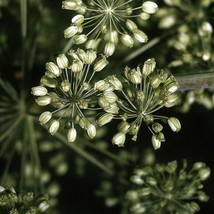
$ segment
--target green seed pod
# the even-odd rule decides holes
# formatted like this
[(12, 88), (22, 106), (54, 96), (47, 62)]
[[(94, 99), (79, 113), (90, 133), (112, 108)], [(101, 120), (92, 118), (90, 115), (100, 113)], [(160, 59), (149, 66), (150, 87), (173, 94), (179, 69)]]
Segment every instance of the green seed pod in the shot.
[(71, 143), (75, 141), (77, 136), (77, 132), (75, 128), (70, 128), (67, 135), (68, 142)]
[(31, 93), (35, 96), (43, 96), (47, 95), (48, 92), (46, 88), (42, 86), (35, 86), (37, 87), (33, 87), (31, 90)]
[(113, 92), (111, 91), (105, 91), (103, 94), (103, 96), (108, 102), (112, 104), (113, 103), (115, 103), (118, 99), (117, 95)]
[(87, 35), (83, 34), (81, 34), (74, 37), (74, 43), (78, 45), (81, 44), (85, 43), (87, 40)]
[(90, 65), (91, 64), (94, 62), (97, 57), (97, 52), (93, 50), (90, 50), (86, 52), (86, 56), (85, 63)]
[(39, 117), (39, 121), (41, 125), (42, 125), (46, 123), (52, 118), (52, 113), (48, 111), (46, 111), (42, 113)]
[(68, 68), (68, 59), (65, 54), (60, 54), (56, 59), (58, 67), (62, 69)]
[(142, 31), (138, 29), (134, 29), (136, 30), (133, 30), (133, 32), (135, 39), (141, 43), (146, 43), (148, 40), (148, 38), (146, 34)]
[(94, 67), (94, 71), (97, 72), (98, 72), (104, 69), (108, 64), (109, 62), (105, 59), (107, 58), (104, 58), (95, 63)]
[(156, 64), (155, 59), (151, 58), (153, 59), (147, 59), (149, 60), (145, 61), (143, 66), (142, 73), (144, 76), (149, 76), (154, 70), (156, 66)]
[(110, 86), (109, 83), (104, 80), (101, 80), (97, 82), (94, 84), (94, 90), (103, 91), (107, 90), (109, 87)]
[(106, 113), (102, 115), (97, 121), (98, 125), (101, 126), (102, 126), (110, 122), (111, 122), (112, 118), (113, 120), (114, 115), (111, 113)]
[(106, 44), (104, 49), (104, 53), (107, 57), (108, 56), (114, 55), (113, 54), (115, 50), (115, 44), (113, 42), (109, 42), (107, 43)]
[(48, 62), (47, 64), (46, 62), (46, 69), (50, 72), (54, 74), (54, 75), (58, 77), (62, 72), (60, 68), (59, 70), (59, 68), (56, 64), (52, 62)]
[(149, 14), (153, 14), (157, 12), (158, 8), (158, 5), (155, 3), (151, 1), (147, 1), (142, 4), (142, 9), (145, 13)]
[(60, 124), (58, 120), (54, 120), (51, 124), (49, 128), (49, 131), (51, 135), (54, 135), (58, 130), (60, 126)]
[(139, 28), (137, 26), (135, 23), (136, 22), (131, 21), (133, 20), (127, 19), (126, 22), (126, 26), (131, 32)]
[(117, 90), (121, 91), (123, 87), (122, 83), (121, 82), (116, 76), (112, 75), (113, 76), (109, 76), (108, 79), (109, 83), (113, 86), (115, 90)]
[(58, 84), (56, 80), (54, 79), (49, 78), (49, 77), (44, 76), (42, 77), (40, 82), (44, 85), (50, 88), (56, 88)]
[(81, 72), (83, 69), (83, 65), (82, 61), (78, 60), (79, 61), (74, 61), (72, 65), (71, 66), (71, 70), (75, 73)]
[(123, 133), (117, 133), (117, 134), (113, 136), (112, 140), (112, 144), (115, 145), (117, 145), (119, 147), (123, 147), (126, 139), (126, 135)]
[(156, 150), (160, 148), (161, 146), (161, 142), (158, 136), (157, 135), (153, 135), (152, 138), (152, 144), (154, 149)]
[(173, 117), (171, 117), (168, 119), (168, 123), (172, 131), (177, 132), (179, 132), (181, 128), (181, 126), (180, 122), (177, 118)]
[(79, 30), (77, 26), (72, 25), (72, 26), (69, 27), (64, 30), (64, 37), (66, 38), (70, 38), (77, 34)]
[(35, 100), (37, 104), (41, 106), (45, 106), (51, 103), (51, 97), (49, 96), (44, 96), (40, 97), (36, 99)]
[(127, 34), (123, 34), (121, 37), (121, 42), (126, 46), (132, 48), (134, 44), (134, 39), (133, 41), (132, 37)]
[(84, 21), (84, 16), (80, 14), (79, 14), (75, 16), (74, 16), (71, 21), (72, 21), (73, 24), (77, 25), (77, 26), (82, 24)]
[(77, 1), (63, 1), (62, 4), (62, 9), (72, 10), (76, 10), (78, 6), (79, 5), (75, 2)]
[(87, 128), (87, 132), (88, 136), (92, 139), (93, 138), (96, 136), (96, 127), (92, 124), (90, 124)]

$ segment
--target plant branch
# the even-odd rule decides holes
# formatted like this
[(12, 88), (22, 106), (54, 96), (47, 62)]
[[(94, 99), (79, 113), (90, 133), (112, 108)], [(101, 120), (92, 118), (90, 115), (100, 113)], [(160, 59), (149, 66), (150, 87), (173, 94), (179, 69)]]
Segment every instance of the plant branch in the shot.
[(198, 74), (191, 75), (181, 76), (175, 76), (180, 86), (179, 90), (182, 91), (190, 90), (203, 89), (214, 88), (214, 72), (210, 73)]

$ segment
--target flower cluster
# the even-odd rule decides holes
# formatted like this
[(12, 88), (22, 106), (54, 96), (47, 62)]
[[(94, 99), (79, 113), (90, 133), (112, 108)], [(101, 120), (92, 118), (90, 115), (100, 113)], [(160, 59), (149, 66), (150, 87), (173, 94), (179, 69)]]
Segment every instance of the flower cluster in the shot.
[[(75, 126), (77, 124), (83, 129), (87, 131), (88, 136), (91, 138), (95, 137), (96, 133), (96, 128), (92, 121), (84, 114), (84, 111), (94, 109), (97, 102), (97, 95), (98, 91), (93, 87), (92, 79), (96, 73), (104, 69), (108, 62), (104, 56), (99, 57), (95, 51), (91, 50), (85, 51), (81, 49), (76, 50), (78, 51), (70, 50), (67, 55), (61, 54), (56, 58), (56, 62), (47, 62), (46, 67), (47, 71), (41, 79), (41, 85), (32, 88), (32, 94), (36, 96), (36, 103), (41, 106), (45, 106), (50, 104), (54, 107), (54, 111), (46, 111), (41, 114), (39, 118), (40, 123), (43, 125), (47, 123), (52, 119), (49, 128), (49, 132), (53, 135), (57, 132), (60, 127), (60, 125), (64, 120), (64, 125), (68, 130), (67, 137), (69, 142), (74, 142), (76, 138), (77, 134)], [(56, 119), (52, 116), (55, 115)]]
[(109, 0), (105, 1), (101, 0), (90, 0), (86, 1), (78, 0), (64, 0), (61, 8), (74, 11), (78, 14), (72, 18), (71, 22), (71, 26), (64, 30), (64, 34), (65, 38), (73, 38), (74, 43), (78, 45), (81, 44), (86, 43), (86, 48), (96, 49), (100, 44), (104, 44), (104, 51), (105, 55), (109, 56), (113, 54), (116, 46), (120, 40), (125, 46), (130, 47), (134, 45), (135, 40), (141, 43), (145, 43), (148, 39), (146, 34), (141, 30), (138, 27), (137, 23), (132, 19), (139, 18), (145, 20), (149, 19), (150, 15), (155, 13), (158, 9), (157, 4), (151, 1), (147, 1), (139, 3), (138, 1), (130, 0), (117, 0), (113, 1)]
[(213, 26), (212, 24), (213, 20), (212, 0), (208, 0), (204, 1), (200, 0), (192, 0), (184, 1), (178, 0), (174, 1), (170, 0), (164, 0), (166, 6), (159, 10), (158, 16), (159, 18), (159, 26), (162, 28), (176, 28), (176, 34), (170, 38), (169, 42), (169, 46), (176, 50), (173, 56), (178, 56), (172, 60), (171, 66), (177, 67), (179, 66), (186, 65), (197, 66), (201, 67), (206, 65), (207, 66), (214, 62), (214, 56), (212, 50), (214, 45), (213, 40)]
[(1, 186), (0, 187), (0, 211), (4, 213), (18, 214), (21, 213), (39, 213), (46, 213), (49, 207), (49, 204), (47, 196), (41, 195), (39, 197), (35, 197), (34, 193), (33, 192), (29, 192), (24, 195), (18, 195), (14, 189), (12, 188), (5, 188)]
[(176, 161), (172, 161), (166, 165), (156, 164), (153, 166), (149, 166), (142, 168), (136, 169), (130, 179), (133, 185), (132, 189), (128, 190), (126, 194), (126, 199), (130, 204), (130, 209), (131, 213), (135, 214), (144, 213), (161, 213), (159, 214), (166, 213), (189, 214), (199, 211), (200, 208), (196, 201), (206, 202), (208, 200), (208, 196), (201, 190), (203, 187), (202, 181), (203, 183), (210, 175), (210, 170), (204, 163), (200, 162), (195, 163), (190, 171), (187, 170), (187, 164), (185, 160), (183, 163), (183, 167), (179, 169)]
[[(178, 84), (174, 76), (162, 70), (155, 70), (156, 63), (154, 59), (148, 59), (143, 65), (133, 69), (126, 67), (124, 71), (125, 78), (121, 81), (114, 76), (106, 77), (106, 84), (110, 83), (111, 87), (106, 89), (100, 99), (99, 105), (107, 112), (98, 119), (98, 124), (101, 125), (108, 123), (114, 118), (123, 120), (118, 126), (118, 132), (112, 139), (113, 144), (120, 146), (124, 146), (126, 135), (127, 134), (133, 135), (132, 140), (136, 140), (142, 122), (144, 122), (152, 133), (152, 143), (154, 148), (157, 149), (161, 147), (161, 142), (165, 141), (164, 134), (162, 133), (163, 127), (158, 121), (167, 122), (173, 131), (177, 132), (181, 129), (181, 125), (178, 119), (174, 117), (166, 117), (153, 114), (162, 107), (173, 107), (177, 102), (177, 94), (174, 94), (178, 88)], [(111, 88), (115, 90), (110, 93)]]

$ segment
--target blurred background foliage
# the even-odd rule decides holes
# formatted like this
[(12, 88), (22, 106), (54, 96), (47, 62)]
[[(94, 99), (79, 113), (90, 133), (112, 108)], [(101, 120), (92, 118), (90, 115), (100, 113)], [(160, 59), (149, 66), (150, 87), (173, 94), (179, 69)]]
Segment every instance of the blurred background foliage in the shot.
[[(137, 142), (127, 142), (125, 148), (117, 148), (111, 144), (112, 130), (116, 130), (118, 123), (114, 123), (109, 127), (100, 129), (95, 139), (89, 140), (83, 132), (75, 144), (67, 144), (63, 132), (53, 137), (38, 122), (38, 116), (42, 111), (40, 107), (36, 106), (30, 93), (31, 87), (38, 85), (39, 79), (44, 74), (45, 63), (60, 53), (65, 52), (71, 48), (72, 42), (63, 38), (63, 31), (70, 23), (72, 13), (61, 9), (62, 2), (58, 0), (0, 0), (0, 156), (0, 187), (0, 203), (6, 190), (9, 195), (15, 200), (13, 205), (9, 204), (7, 210), (4, 204), (1, 213), (9, 213), (8, 210), (17, 208), (20, 213), (27, 212), (22, 210), (23, 204), (27, 207), (29, 202), (36, 209), (35, 213), (42, 213), (43, 202), (49, 201), (50, 207), (46, 213), (74, 213), (79, 214), (86, 213), (90, 214), (103, 213), (122, 213), (121, 207), (127, 206), (124, 196), (125, 190), (121, 183), (128, 182), (133, 170), (137, 167), (143, 167), (151, 162), (165, 163), (176, 159), (181, 166), (183, 159), (187, 159), (190, 167), (196, 162), (205, 162), (212, 170), (214, 166), (213, 158), (214, 120), (214, 100), (213, 89), (206, 90), (186, 91), (180, 93), (180, 104), (177, 108), (160, 110), (167, 115), (173, 114), (182, 122), (182, 131), (178, 134), (167, 132), (167, 142), (163, 144), (160, 150), (153, 152), (150, 147), (150, 134), (146, 129), (142, 129)], [(131, 51), (119, 46), (109, 65), (108, 74), (120, 73), (125, 65), (135, 66), (151, 57), (156, 59), (159, 68), (169, 69), (173, 73), (177, 75), (184, 75), (210, 73), (214, 72), (213, 36), (214, 10), (214, 2), (210, 0), (178, 0), (174, 1), (156, 1), (160, 7), (159, 12), (146, 23), (140, 23), (149, 37), (149, 43), (143, 45), (137, 44)], [(201, 209), (199, 213), (212, 213), (214, 209), (214, 196), (213, 179), (209, 178), (203, 189), (210, 198), (209, 202), (203, 203), (199, 202)], [(34, 192), (35, 198), (27, 200), (24, 196), (29, 192)], [(40, 201), (39, 194), (44, 194)], [(18, 199), (14, 199), (17, 191)], [(48, 200), (45, 195), (50, 195)]]

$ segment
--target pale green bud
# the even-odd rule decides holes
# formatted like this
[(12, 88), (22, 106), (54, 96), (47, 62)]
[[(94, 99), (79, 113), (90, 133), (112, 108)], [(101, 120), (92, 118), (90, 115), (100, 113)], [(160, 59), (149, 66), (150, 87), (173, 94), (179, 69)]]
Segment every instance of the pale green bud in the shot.
[(54, 135), (58, 130), (60, 126), (60, 124), (58, 120), (54, 120), (51, 124), (49, 128), (49, 131), (51, 135)]
[(152, 144), (154, 149), (156, 150), (160, 148), (161, 146), (161, 142), (157, 135), (153, 135), (152, 138)]
[(65, 81), (61, 82), (61, 87), (64, 92), (67, 92), (71, 89), (71, 85), (69, 81), (67, 80), (63, 80)]
[(130, 179), (131, 181), (132, 182), (136, 184), (141, 185), (145, 182), (144, 181), (141, 177), (137, 175), (133, 175), (133, 177), (132, 175)]
[(35, 86), (37, 87), (33, 87), (31, 90), (31, 93), (35, 96), (45, 96), (48, 92), (46, 88), (42, 86)]
[(119, 110), (119, 108), (116, 103), (113, 103), (103, 109), (105, 110), (105, 111), (109, 113), (116, 114), (118, 114)]
[(157, 77), (159, 76), (155, 74), (151, 79), (151, 85), (153, 88), (157, 88), (161, 83), (161, 81), (159, 77)]
[(141, 73), (137, 70), (133, 69), (128, 75), (128, 79), (134, 84), (140, 84), (142, 81), (142, 77)]
[(106, 98), (105, 97), (101, 97), (98, 99), (98, 103), (100, 107), (104, 109), (105, 108), (109, 107), (110, 105), (110, 104)]
[(73, 50), (72, 49), (68, 51), (68, 55), (72, 57), (74, 61), (75, 60), (78, 60), (76, 61), (80, 60), (80, 58), (78, 54), (76, 53), (78, 52), (79, 54), (79, 51), (84, 51), (82, 49), (78, 49), (77, 51), (77, 52)]
[(103, 96), (109, 103), (113, 103), (117, 101), (118, 99), (117, 95), (113, 92), (109, 91), (106, 92), (106, 90), (103, 95)]
[[(77, 49), (76, 53), (78, 54), (78, 58), (84, 62), (86, 61), (86, 54), (87, 56), (86, 52), (82, 49)], [(78, 59), (77, 61), (79, 61)]]
[(116, 90), (117, 90), (121, 91), (123, 87), (122, 83), (121, 82), (116, 76), (113, 75), (108, 78), (109, 82), (114, 88)]
[(151, 58), (153, 59), (148, 59), (148, 60), (144, 62), (142, 73), (144, 76), (148, 76), (149, 75), (154, 71), (156, 64), (155, 59)]
[(134, 29), (136, 30), (133, 30), (133, 32), (135, 39), (141, 43), (146, 43), (148, 40), (148, 38), (146, 34), (142, 31), (138, 29)]
[(142, 196), (147, 196), (151, 193), (151, 189), (149, 188), (143, 188), (139, 190), (139, 195)]
[(73, 24), (77, 25), (81, 25), (84, 21), (84, 16), (80, 14), (79, 14), (75, 16), (74, 16), (71, 21), (72, 21)]
[(96, 136), (96, 127), (92, 124), (90, 124), (87, 128), (87, 132), (88, 136), (92, 139), (93, 138)]
[(93, 50), (97, 49), (98, 45), (100, 41), (100, 39), (95, 39), (97, 40), (94, 39), (89, 40), (87, 41), (85, 46), (86, 46), (87, 49), (93, 49)]
[(75, 36), (74, 41), (74, 43), (78, 45), (81, 44), (85, 43), (87, 40), (87, 35), (83, 34)]
[(77, 5), (76, 1), (72, 0), (68, 1), (63, 1), (62, 4), (62, 9), (73, 10), (75, 10), (77, 8), (78, 4)]
[(112, 121), (112, 120), (114, 116), (114, 115), (110, 113), (106, 113), (102, 115), (97, 121), (98, 125), (101, 126), (102, 126)]
[(43, 76), (40, 81), (42, 84), (50, 88), (56, 88), (58, 84), (56, 80), (54, 79), (48, 78), (50, 77)]
[(110, 86), (109, 83), (108, 84), (105, 80), (101, 80), (97, 82), (94, 84), (94, 90), (103, 91), (107, 90), (109, 87)]
[(104, 58), (95, 63), (94, 67), (94, 71), (97, 72), (101, 71), (103, 69), (107, 66), (109, 62)]
[(77, 132), (75, 128), (70, 128), (67, 135), (68, 142), (71, 143), (75, 141), (77, 136)]
[(52, 113), (48, 111), (46, 111), (42, 113), (39, 117), (39, 121), (41, 125), (42, 125), (46, 123), (52, 118)]
[(210, 168), (206, 167), (207, 168), (203, 168), (199, 170), (198, 174), (201, 180), (204, 181), (205, 180), (210, 176), (211, 172)]
[(150, 18), (150, 14), (143, 12), (141, 13), (140, 14), (140, 19), (144, 20), (148, 20)]
[(44, 96), (40, 97), (36, 99), (35, 100), (37, 104), (41, 106), (45, 106), (51, 103), (51, 97), (49, 96)]
[(87, 128), (90, 124), (89, 120), (85, 117), (81, 117), (79, 121), (79, 124), (81, 128), (86, 129), (87, 129)]
[(56, 64), (52, 62), (48, 62), (47, 64), (46, 62), (46, 69), (50, 72), (54, 74), (54, 75), (58, 77), (62, 72), (60, 68), (59, 70), (59, 68)]
[(86, 54), (85, 63), (90, 65), (91, 64), (94, 62), (97, 57), (97, 55), (96, 51), (92, 50), (90, 50), (86, 52)]
[(60, 54), (56, 59), (58, 67), (62, 69), (68, 68), (68, 60), (65, 54)]
[(176, 132), (180, 131), (181, 127), (180, 121), (176, 118), (175, 117), (171, 117), (168, 119), (168, 123), (170, 127), (172, 130), (172, 131)]
[(117, 31), (111, 31), (110, 34), (110, 42), (114, 43), (115, 44), (119, 43), (118, 42), (118, 35)]
[(133, 41), (132, 37), (127, 34), (123, 34), (121, 37), (121, 42), (126, 46), (131, 48), (132, 46), (133, 48), (134, 43), (134, 39)]
[(153, 131), (156, 133), (160, 132), (161, 130), (162, 132), (163, 126), (159, 123), (153, 123), (152, 126)]
[(114, 55), (113, 54), (115, 50), (115, 44), (113, 42), (109, 42), (107, 43), (106, 44), (104, 49), (104, 53), (107, 57), (108, 56)]
[(127, 133), (130, 127), (129, 123), (125, 121), (123, 121), (119, 123), (118, 127), (118, 131), (125, 134)]
[(44, 212), (48, 209), (50, 205), (49, 205), (47, 201), (44, 201), (40, 203), (38, 207), (38, 211), (43, 213)]
[(157, 182), (155, 178), (151, 177), (147, 177), (146, 182), (151, 185), (153, 186), (157, 185)]
[(69, 27), (64, 30), (64, 37), (66, 38), (70, 38), (77, 34), (79, 30), (80, 29), (76, 26), (73, 25)]
[(136, 22), (131, 21), (133, 20), (127, 19), (126, 22), (126, 26), (131, 32), (139, 28), (137, 26), (135, 23)]
[(113, 136), (112, 140), (112, 144), (115, 145), (117, 145), (119, 147), (123, 147), (126, 139), (126, 135), (123, 133), (117, 133), (117, 134)]
[(145, 13), (152, 14), (156, 13), (158, 9), (158, 5), (155, 3), (151, 1), (147, 1), (142, 4), (142, 9)]
[(177, 82), (172, 82), (166, 86), (166, 90), (171, 93), (172, 93), (176, 92), (179, 87), (179, 86)]
[(81, 72), (83, 69), (83, 65), (82, 61), (78, 60), (79, 61), (74, 61), (72, 65), (71, 66), (71, 70), (75, 73)]

